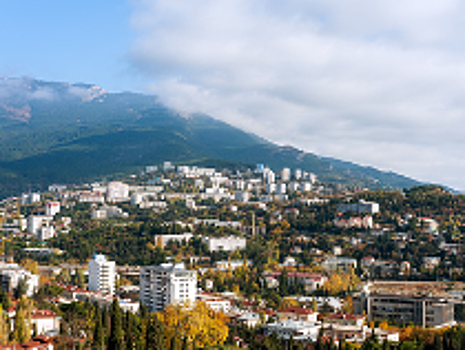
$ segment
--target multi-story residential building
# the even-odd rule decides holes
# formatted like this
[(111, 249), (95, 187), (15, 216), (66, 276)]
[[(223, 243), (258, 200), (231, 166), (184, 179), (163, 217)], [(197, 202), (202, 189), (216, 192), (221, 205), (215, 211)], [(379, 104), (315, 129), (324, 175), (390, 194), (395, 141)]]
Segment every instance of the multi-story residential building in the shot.
[(328, 272), (332, 272), (338, 270), (346, 271), (351, 268), (356, 268), (357, 266), (357, 260), (353, 259), (354, 258), (340, 257), (328, 257), (322, 264), (322, 268), (328, 271)]
[(117, 181), (113, 181), (115, 182), (111, 182), (107, 185), (106, 196), (106, 200), (109, 202), (120, 202), (129, 200), (129, 187), (127, 184)]
[(53, 237), (55, 233), (55, 229), (50, 225), (53, 220), (53, 216), (36, 215), (32, 215), (27, 218), (27, 231), (37, 236), (38, 239), (42, 240), (47, 239)]
[(20, 266), (14, 263), (9, 263), (5, 264), (0, 264), (0, 286), (2, 290), (8, 293), (13, 293), (21, 282), (25, 283), (26, 287), (26, 295), (30, 297), (37, 291), (39, 283), (39, 276), (33, 274), (27, 270)]
[(23, 193), (21, 197), (21, 203), (22, 205), (26, 205), (38, 202), (40, 202), (41, 198), (41, 195), (38, 193)]
[(89, 278), (88, 289), (92, 291), (99, 291), (103, 294), (108, 294), (113, 295), (115, 287), (115, 261), (108, 261), (105, 255), (99, 254), (95, 254), (93, 258), (89, 263)]
[(365, 312), (369, 321), (388, 320), (401, 324), (413, 323), (420, 326), (427, 327), (443, 327), (455, 324), (454, 315), (454, 305), (441, 297), (417, 294), (397, 294), (384, 292), (370, 293), (366, 291), (354, 299), (354, 308), (356, 313), (361, 314)]
[(147, 306), (150, 312), (162, 311), (168, 304), (179, 303), (193, 303), (196, 301), (197, 287), (197, 276), (195, 271), (187, 270), (182, 262), (178, 264), (162, 264), (159, 266), (148, 266), (141, 268), (140, 275), (140, 299), (143, 304)]
[(361, 200), (357, 203), (346, 203), (338, 205), (337, 211), (343, 213), (348, 212), (359, 213), (357, 214), (364, 213), (375, 214), (379, 212), (379, 204), (374, 202), (367, 202), (363, 200)]

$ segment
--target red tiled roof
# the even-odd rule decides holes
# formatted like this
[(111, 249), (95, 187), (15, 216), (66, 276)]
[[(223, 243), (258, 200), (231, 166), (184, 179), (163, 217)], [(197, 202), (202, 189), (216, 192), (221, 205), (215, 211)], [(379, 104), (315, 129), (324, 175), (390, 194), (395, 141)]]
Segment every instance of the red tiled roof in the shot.
[(292, 306), (285, 309), (279, 311), (279, 313), (291, 313), (301, 315), (307, 315), (315, 313), (312, 310), (298, 306)]

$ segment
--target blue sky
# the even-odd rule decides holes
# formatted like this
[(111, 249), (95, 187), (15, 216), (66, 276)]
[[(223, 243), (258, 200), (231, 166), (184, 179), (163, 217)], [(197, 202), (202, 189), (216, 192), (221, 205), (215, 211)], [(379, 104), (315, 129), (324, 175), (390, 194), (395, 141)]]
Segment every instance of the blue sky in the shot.
[(129, 21), (132, 9), (130, 2), (122, 0), (43, 0), (17, 0), (13, 1), (3, 1), (0, 5), (0, 40), (2, 47), (0, 58), (0, 75), (21, 76), (27, 75), (45, 80), (75, 82), (85, 82), (99, 84), (111, 91), (130, 90), (143, 90), (141, 74), (128, 63), (126, 56), (135, 34), (130, 30)]
[(44, 80), (95, 83), (110, 91), (130, 90), (156, 94), (167, 105), (185, 113), (202, 112), (283, 145), (289, 144), (320, 155), (334, 157), (397, 172), (425, 181), (444, 184), (465, 191), (465, 160), (463, 156), (465, 120), (465, 49), (465, 2), (458, 0), (354, 0), (292, 0), (280, 1), (258, 0), (76, 0), (57, 1), (16, 0), (2, 2), (0, 6), (0, 76), (30, 76)]

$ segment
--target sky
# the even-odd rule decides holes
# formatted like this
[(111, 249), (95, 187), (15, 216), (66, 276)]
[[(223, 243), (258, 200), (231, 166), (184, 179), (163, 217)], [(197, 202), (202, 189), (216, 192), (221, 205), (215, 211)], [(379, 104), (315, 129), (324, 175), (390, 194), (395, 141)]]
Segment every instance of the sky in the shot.
[(461, 17), (465, 9), (465, 2), (457, 0), (390, 0), (288, 0), (284, 1), (246, 0), (17, 0), (0, 2), (0, 76), (29, 76), (45, 80), (94, 83), (109, 91), (135, 91), (156, 94), (167, 105), (183, 112), (202, 112), (283, 145), (290, 145), (312, 152), (400, 173), (422, 181), (444, 184), (465, 191), (465, 146), (465, 23)]

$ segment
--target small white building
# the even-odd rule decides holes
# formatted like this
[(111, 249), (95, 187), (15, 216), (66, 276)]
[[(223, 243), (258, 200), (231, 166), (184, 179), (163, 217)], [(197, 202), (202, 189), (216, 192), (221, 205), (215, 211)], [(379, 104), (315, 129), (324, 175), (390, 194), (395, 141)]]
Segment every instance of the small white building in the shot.
[(47, 202), (45, 205), (45, 212), (46, 216), (54, 216), (60, 212), (60, 202), (54, 201), (50, 202)]
[(321, 325), (317, 323), (311, 323), (302, 321), (288, 320), (284, 320), (264, 325), (263, 327), (266, 335), (271, 335), (274, 333), (276, 333), (279, 339), (288, 339), (292, 338), (297, 341), (316, 341), (318, 337), (319, 332), (321, 328)]

